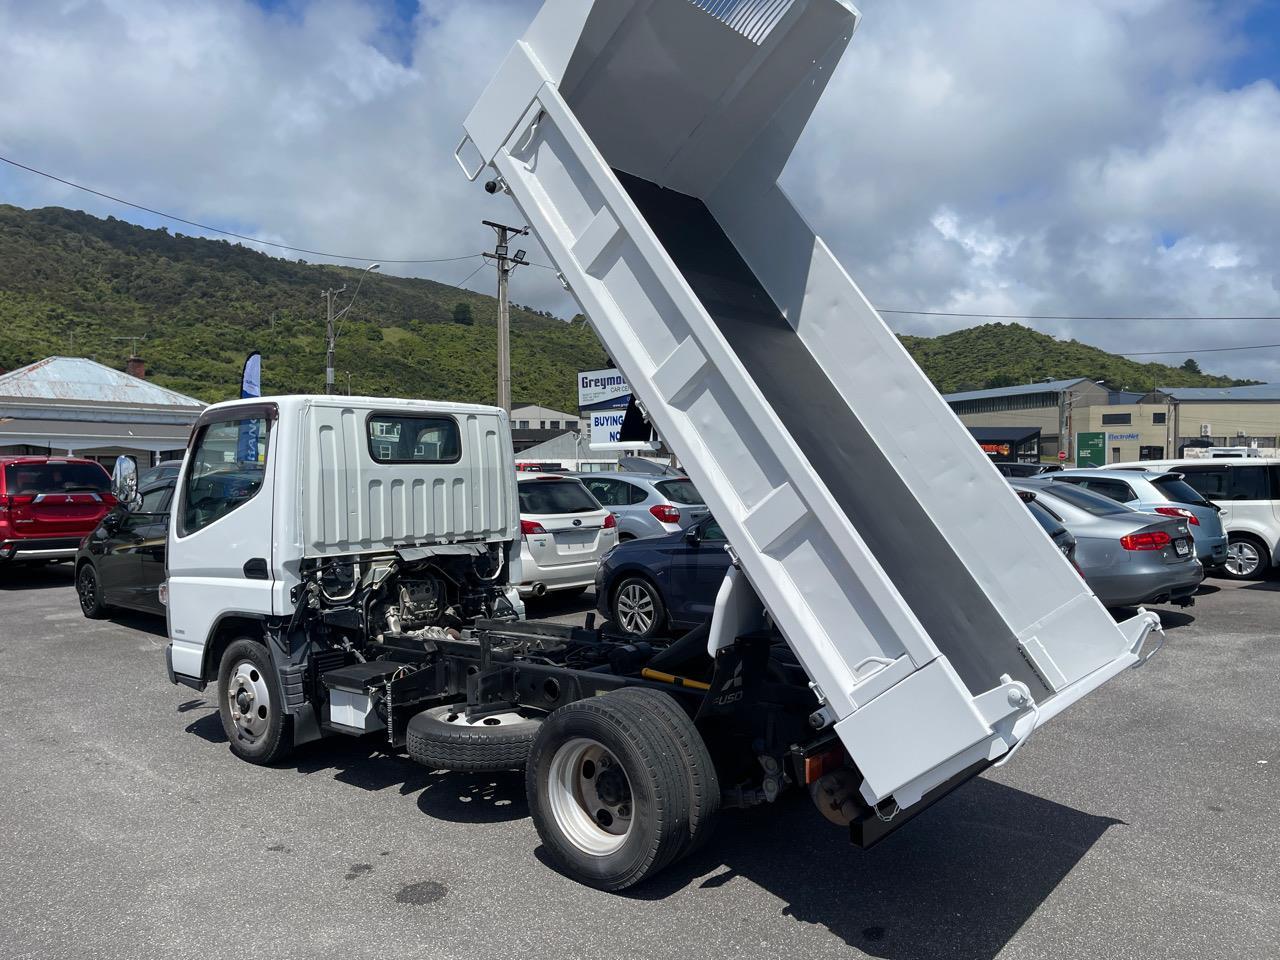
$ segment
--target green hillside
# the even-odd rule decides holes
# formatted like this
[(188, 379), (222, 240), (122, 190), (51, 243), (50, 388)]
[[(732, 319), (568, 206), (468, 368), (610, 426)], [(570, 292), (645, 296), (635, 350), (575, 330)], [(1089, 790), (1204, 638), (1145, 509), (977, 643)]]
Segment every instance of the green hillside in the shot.
[[(155, 382), (210, 402), (238, 396), (241, 365), (250, 349), (262, 351), (264, 393), (316, 392), (324, 388), (323, 289), (355, 284), (357, 269), (278, 259), (229, 242), (189, 237), (60, 208), (26, 210), (0, 204), (0, 369), (10, 369), (51, 355), (80, 354), (120, 368), (130, 346), (112, 337), (147, 336), (139, 349)], [(345, 392), (349, 370), (353, 392), (491, 403), (495, 398), (496, 300), (433, 281), (370, 274), (340, 334), (336, 363), (338, 386)], [(988, 324), (935, 338), (903, 337), (904, 342), (942, 392), (1082, 376), (1132, 390), (1161, 385), (1208, 386), (1242, 382), (1158, 364), (1139, 364), (1074, 341), (1062, 342), (1015, 324)], [(512, 308), (513, 397), (568, 410), (576, 408), (575, 371), (603, 367), (606, 357), (589, 327), (528, 309)]]
[(965, 329), (933, 338), (902, 336), (903, 343), (942, 393), (1030, 383), (1037, 380), (1082, 377), (1105, 382), (1114, 389), (1145, 390), (1160, 386), (1229, 386), (1256, 382), (1200, 373), (1182, 366), (1169, 366), (1158, 363), (1139, 363), (1074, 340), (1061, 341), (1018, 324), (992, 323)]
[[(155, 382), (210, 402), (238, 396), (241, 366), (249, 350), (263, 352), (263, 393), (319, 392), (324, 381), (324, 288), (346, 285), (353, 291), (359, 270), (274, 258), (227, 242), (182, 236), (59, 208), (25, 210), (0, 204), (0, 369), (10, 369), (50, 355), (80, 354), (121, 369), (130, 345), (112, 337), (146, 335), (139, 349)], [(338, 388), (345, 392), (349, 370), (353, 392), (492, 403), (496, 393), (496, 299), (427, 280), (397, 278), (370, 273), (339, 335), (336, 364)], [(576, 370), (603, 367), (606, 357), (589, 327), (527, 309), (512, 308), (513, 397), (562, 409), (576, 409)], [(519, 273), (512, 288), (518, 300)]]

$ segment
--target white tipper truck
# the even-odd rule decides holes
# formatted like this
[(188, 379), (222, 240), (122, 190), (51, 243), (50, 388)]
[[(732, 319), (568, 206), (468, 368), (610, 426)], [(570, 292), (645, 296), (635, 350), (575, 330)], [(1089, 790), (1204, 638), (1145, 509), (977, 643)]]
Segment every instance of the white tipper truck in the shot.
[[(440, 770), (524, 769), (532, 819), (556, 865), (585, 884), (623, 890), (658, 871), (706, 840), (721, 807), (770, 803), (787, 787), (806, 787), (829, 819), (849, 826), (853, 841), (867, 846), (996, 762), (1005, 762), (1039, 726), (1140, 659), (1159, 618), (1147, 611), (1117, 625), (1008, 486), (776, 182), (846, 44), (859, 15), (843, 0), (547, 0), (465, 121), (466, 136), (456, 152), (469, 178), (510, 196), (546, 249), (650, 421), (679, 457), (728, 536), (733, 561), (708, 624), (670, 642), (634, 642), (589, 623), (584, 629), (520, 622), (506, 600), (516, 515), (459, 528), (431, 517), (411, 529), (380, 519), (395, 516), (378, 481), (369, 423), (380, 402), (314, 401), (351, 452), (343, 465), (317, 466), (295, 453), (296, 441), (276, 459), (276, 490), (285, 470), (304, 471), (303, 489), (264, 511), (243, 546), (252, 553), (268, 531), (306, 520), (316, 496), (352, 530), (299, 557), (296, 542), (274, 533), (282, 560), (269, 560), (271, 610), (224, 648), (219, 669), (211, 666), (209, 637), (177, 634), (178, 604), (200, 602), (201, 570), (180, 589), (185, 501), (179, 500), (169, 549), (174, 678), (195, 685), (214, 681), (233, 749), (248, 760), (271, 761), (289, 747), (255, 748), (262, 718), (306, 718), (311, 734), (376, 732)], [(494, 411), (492, 430), (460, 430), (461, 464), (478, 452), (497, 470), (509, 443), (505, 418)], [(439, 482), (464, 499), (513, 479), (433, 466)], [(190, 453), (179, 482), (180, 499), (195, 481)]]

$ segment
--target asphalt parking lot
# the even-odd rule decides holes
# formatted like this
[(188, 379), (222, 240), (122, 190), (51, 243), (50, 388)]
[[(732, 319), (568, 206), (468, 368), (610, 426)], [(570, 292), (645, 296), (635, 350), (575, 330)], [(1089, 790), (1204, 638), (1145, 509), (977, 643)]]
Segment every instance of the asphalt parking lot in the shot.
[[(167, 684), (163, 668), (164, 623), (133, 614), (97, 623), (81, 618), (66, 567), (30, 573), (0, 572), (0, 899), (0, 956), (12, 958), (296, 957), (300, 958), (701, 957), (1064, 958), (1275, 958), (1280, 947), (1280, 582), (1211, 585), (1189, 612), (1159, 608), (1169, 627), (1166, 647), (1144, 668), (1126, 673), (1037, 733), (1012, 763), (967, 785), (871, 851), (858, 851), (799, 794), (771, 809), (727, 816), (710, 847), (626, 896), (580, 888), (546, 866), (526, 810), (520, 777), (436, 774), (366, 743), (342, 740), (312, 745), (277, 770), (252, 767), (231, 757), (210, 697)], [(592, 605), (589, 597), (570, 603), (545, 602), (530, 613), (570, 620)]]

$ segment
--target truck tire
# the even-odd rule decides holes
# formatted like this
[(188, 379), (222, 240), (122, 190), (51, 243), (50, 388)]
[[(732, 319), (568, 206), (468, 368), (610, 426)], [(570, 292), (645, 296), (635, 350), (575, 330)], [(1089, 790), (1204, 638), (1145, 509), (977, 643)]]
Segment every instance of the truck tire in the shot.
[(293, 717), (283, 712), (280, 700), (278, 677), (269, 652), (264, 645), (246, 637), (235, 639), (227, 648), (221, 660), (217, 684), (219, 714), (233, 754), (246, 761), (260, 765), (269, 765), (284, 759), (293, 749)]
[(607, 891), (624, 890), (656, 874), (683, 854), (690, 844), (690, 804), (687, 759), (665, 716), (638, 698), (615, 691), (562, 706), (548, 717), (535, 739), (526, 770), (526, 792), (533, 822), (551, 859), (564, 873), (584, 884)]
[(473, 722), (467, 720), (464, 703), (427, 709), (413, 717), (407, 727), (407, 751), (412, 759), (432, 769), (474, 772), (493, 772), (523, 769), (535, 737), (542, 723), (542, 717), (515, 710), (484, 716)]
[(721, 791), (715, 766), (705, 742), (690, 717), (670, 695), (662, 691), (641, 687), (625, 687), (616, 692), (621, 696), (627, 696), (651, 710), (662, 715), (671, 732), (679, 742), (687, 774), (690, 803), (689, 820), (689, 843), (683, 855), (693, 853), (705, 845), (714, 832), (721, 804)]

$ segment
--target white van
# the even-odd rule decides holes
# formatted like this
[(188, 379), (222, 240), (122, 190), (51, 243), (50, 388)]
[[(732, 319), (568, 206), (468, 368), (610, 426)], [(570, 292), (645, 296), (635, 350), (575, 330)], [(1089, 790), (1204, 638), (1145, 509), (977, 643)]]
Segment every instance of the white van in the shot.
[(1220, 509), (1223, 526), (1228, 538), (1228, 560), (1222, 572), (1234, 579), (1262, 579), (1275, 566), (1280, 565), (1280, 459), (1254, 456), (1238, 456), (1227, 458), (1163, 460), (1110, 465), (1110, 469), (1120, 468), (1175, 471), (1184, 475), (1186, 482)]

